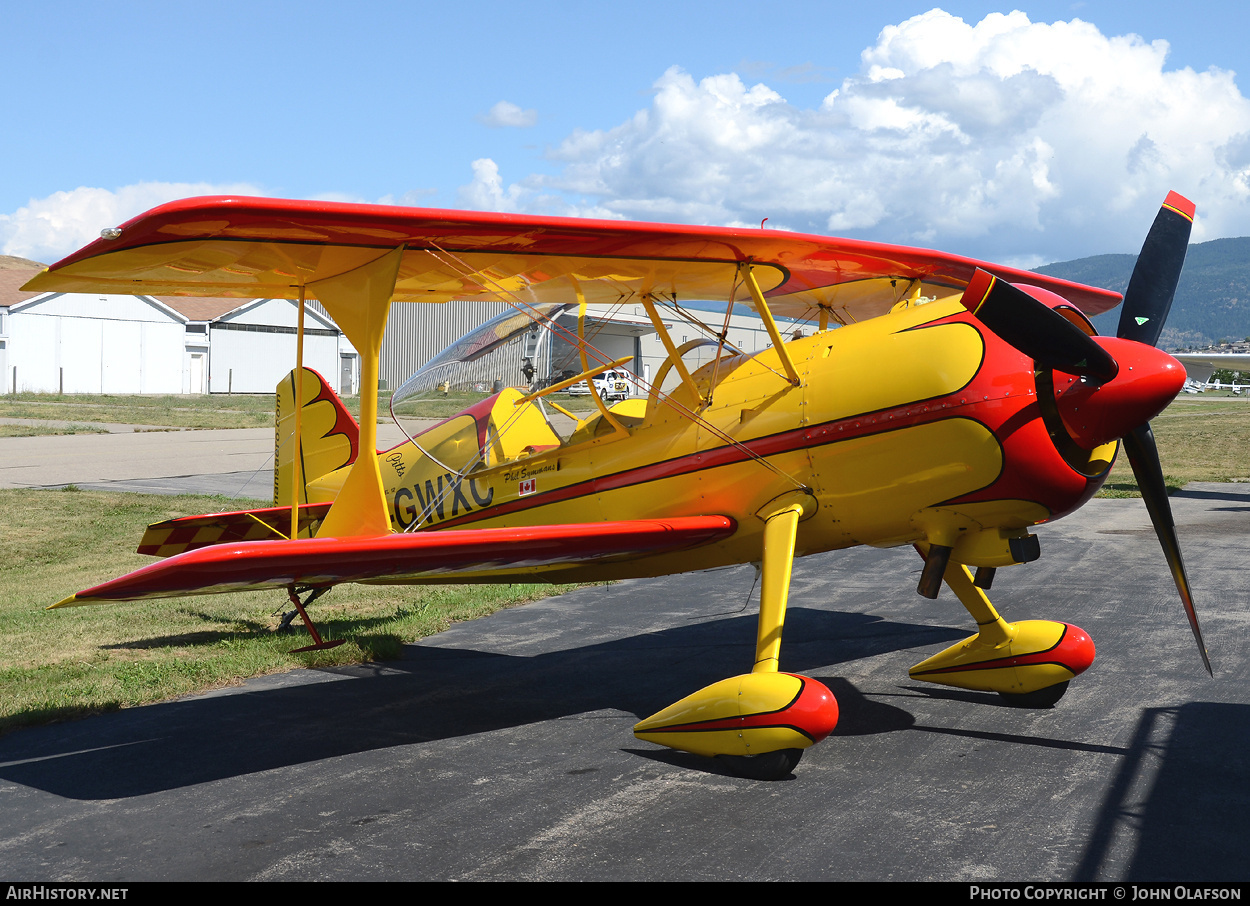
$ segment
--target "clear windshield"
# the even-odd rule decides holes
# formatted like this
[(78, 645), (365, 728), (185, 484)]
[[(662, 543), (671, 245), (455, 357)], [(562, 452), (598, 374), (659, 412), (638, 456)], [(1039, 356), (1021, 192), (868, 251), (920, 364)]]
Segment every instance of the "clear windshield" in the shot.
[[(398, 522), (408, 532), (455, 517), (503, 494), (542, 493), (556, 468), (558, 451), (615, 436), (627, 436), (646, 422), (648, 410), (683, 383), (669, 355), (661, 359), (655, 374), (636, 374), (641, 316), (616, 314), (617, 321), (600, 315), (576, 317), (576, 304), (551, 303), (503, 313), (465, 335), (422, 367), (397, 389), (391, 399), (391, 413), (411, 442), (387, 453), (385, 476), (400, 479), (403, 486), (393, 489)], [(676, 354), (695, 376), (682, 391), (684, 413), (716, 383), (717, 374), (708, 372), (727, 351), (721, 340), (683, 337)]]
[(510, 311), (497, 316), (459, 339), (417, 371), (396, 390), (391, 399), (392, 414), (398, 416), (436, 415), (426, 403), (454, 401), (468, 406), (506, 387), (535, 389), (558, 380), (560, 375), (551, 375), (551, 340), (547, 326), (571, 305), (565, 304), (535, 305), (525, 313)]
[(391, 397), (391, 414), (412, 443), (391, 450), (385, 462), (404, 483), (394, 491), (397, 520), (404, 530), (413, 531), (489, 504), (496, 492), (517, 492), (517, 483), (504, 480), (498, 488), (474, 478), (485, 470), (524, 459), (533, 462), (559, 447), (579, 423), (579, 417), (564, 411), (549, 411), (543, 398), (523, 403), (526, 393), (556, 384), (565, 378), (563, 361), (553, 363), (552, 325), (569, 304), (535, 305), (525, 313), (507, 312), (465, 335), (413, 374)]

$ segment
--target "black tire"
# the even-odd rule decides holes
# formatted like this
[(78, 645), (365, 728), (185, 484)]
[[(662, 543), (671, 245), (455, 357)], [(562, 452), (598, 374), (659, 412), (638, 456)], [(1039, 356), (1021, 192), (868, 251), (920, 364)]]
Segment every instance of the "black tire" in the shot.
[(1070, 681), (1065, 681), (1042, 689), (1027, 693), (998, 693), (1008, 705), (1013, 707), (1037, 709), (1053, 707), (1065, 693)]
[(717, 760), (724, 765), (735, 775), (747, 779), (766, 781), (774, 781), (783, 779), (791, 775), (801, 759), (804, 750), (795, 747), (757, 755), (740, 756), (722, 755), (716, 756)]

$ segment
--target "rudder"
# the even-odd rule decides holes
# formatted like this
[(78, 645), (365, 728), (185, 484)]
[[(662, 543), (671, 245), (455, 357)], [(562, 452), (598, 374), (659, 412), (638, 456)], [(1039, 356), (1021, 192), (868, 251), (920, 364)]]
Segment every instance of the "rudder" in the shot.
[(291, 505), (295, 455), (301, 455), (301, 470), (298, 500), (300, 504), (308, 503), (308, 483), (354, 462), (359, 449), (359, 427), (325, 379), (315, 370), (303, 368), (303, 405), (300, 420), (301, 444), (295, 444), (295, 369), (277, 384), (275, 401), (274, 506), (287, 506)]

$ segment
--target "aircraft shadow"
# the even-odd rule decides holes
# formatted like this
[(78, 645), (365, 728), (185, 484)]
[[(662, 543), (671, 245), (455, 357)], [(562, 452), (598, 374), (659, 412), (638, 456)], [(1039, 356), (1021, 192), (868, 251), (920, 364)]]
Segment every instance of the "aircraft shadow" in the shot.
[(1221, 488), (1217, 490), (1209, 490), (1205, 488), (1197, 488), (1189, 487), (1180, 489), (1170, 496), (1174, 499), (1221, 500), (1239, 503), (1250, 506), (1250, 487), (1244, 492), (1234, 486)]
[(1130, 746), (1100, 808), (1085, 851), (1071, 879), (1076, 882), (1111, 879), (1138, 881), (1243, 881), (1250, 872), (1250, 718), (1250, 705), (1194, 701), (1174, 708), (1144, 708)]
[[(0, 777), (67, 798), (90, 800), (125, 798), (364, 751), (469, 735), (607, 709), (644, 716), (709, 683), (747, 670), (754, 645), (755, 615), (750, 613), (536, 656), (515, 656), (423, 645), (406, 646), (403, 660), (321, 672), (350, 678), (180, 699), (58, 726), (16, 731), (0, 741)], [(794, 607), (788, 613), (784, 669), (825, 678), (833, 665), (895, 650), (950, 643), (966, 631), (888, 621), (867, 615)], [(912, 716), (894, 707), (855, 704), (848, 696), (844, 731), (882, 732), (909, 727)], [(832, 678), (827, 682), (845, 697), (852, 687)]]

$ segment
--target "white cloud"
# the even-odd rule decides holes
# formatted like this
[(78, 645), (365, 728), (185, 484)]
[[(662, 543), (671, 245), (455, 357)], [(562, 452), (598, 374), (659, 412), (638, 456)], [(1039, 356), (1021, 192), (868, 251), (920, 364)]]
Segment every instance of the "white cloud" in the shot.
[(533, 126), (537, 121), (537, 111), (533, 109), (523, 109), (517, 105), (507, 101), (502, 100), (497, 103), (484, 115), (479, 117), (480, 121), (491, 127), (526, 127)]
[[(861, 55), (859, 71), (814, 105), (793, 104), (771, 87), (727, 72), (698, 79), (674, 66), (655, 81), (652, 103), (610, 128), (575, 131), (550, 150), (547, 171), (505, 176), (490, 156), (472, 162), (472, 181), (458, 189), (461, 206), (487, 210), (756, 226), (766, 216), (769, 226), (942, 248), (1002, 261), (1051, 260), (1136, 248), (1166, 191), (1176, 188), (1199, 205), (1194, 240), (1250, 234), (1250, 104), (1228, 70), (1167, 69), (1167, 42), (1104, 34), (1087, 22), (1033, 23), (1024, 13), (995, 14), (971, 25), (938, 9), (886, 28)], [(110, 191), (85, 187), (33, 200), (12, 214), (0, 214), (0, 252), (52, 261), (95, 238), (100, 230), (173, 198), (200, 194), (261, 193), (253, 187), (179, 183), (143, 183)], [(481, 118), (494, 126), (532, 126), (537, 113), (502, 100)], [(383, 203), (429, 204), (429, 189), (382, 199)], [(845, 61), (813, 60), (809, 65), (827, 72)]]
[(0, 253), (52, 263), (100, 236), (101, 229), (118, 225), (155, 206), (180, 198), (202, 195), (259, 195), (260, 191), (246, 184), (215, 185), (204, 183), (151, 183), (134, 184), (114, 191), (98, 188), (82, 187), (69, 191), (56, 192), (45, 198), (32, 200), (12, 214), (0, 214)]
[(553, 213), (594, 208), (621, 217), (712, 223), (784, 223), (796, 229), (939, 247), (1001, 259), (1060, 258), (1135, 248), (1169, 188), (1195, 199), (1200, 213), (1193, 239), (1250, 233), (1250, 108), (1229, 71), (1166, 70), (1167, 42), (1146, 43), (1136, 36), (1107, 37), (1087, 22), (1032, 23), (1024, 13), (992, 14), (975, 25), (936, 9), (882, 30), (876, 43), (862, 53), (860, 73), (847, 79), (816, 108), (796, 107), (763, 83), (749, 87), (734, 73), (696, 79), (675, 67), (658, 79), (652, 104), (612, 129), (574, 132), (549, 154), (560, 168), (554, 175), (531, 175), (505, 187), (497, 167), (474, 164), (475, 179), (461, 197), (475, 207)]
[(460, 203), (469, 209), (502, 212), (515, 211), (517, 199), (524, 191), (521, 187), (513, 185), (506, 194), (498, 166), (494, 160), (487, 158), (472, 161), (473, 180), (459, 190)]
[(398, 195), (389, 193), (378, 199), (373, 203), (409, 207), (429, 207), (438, 190), (430, 188), (422, 188), (407, 191)]

